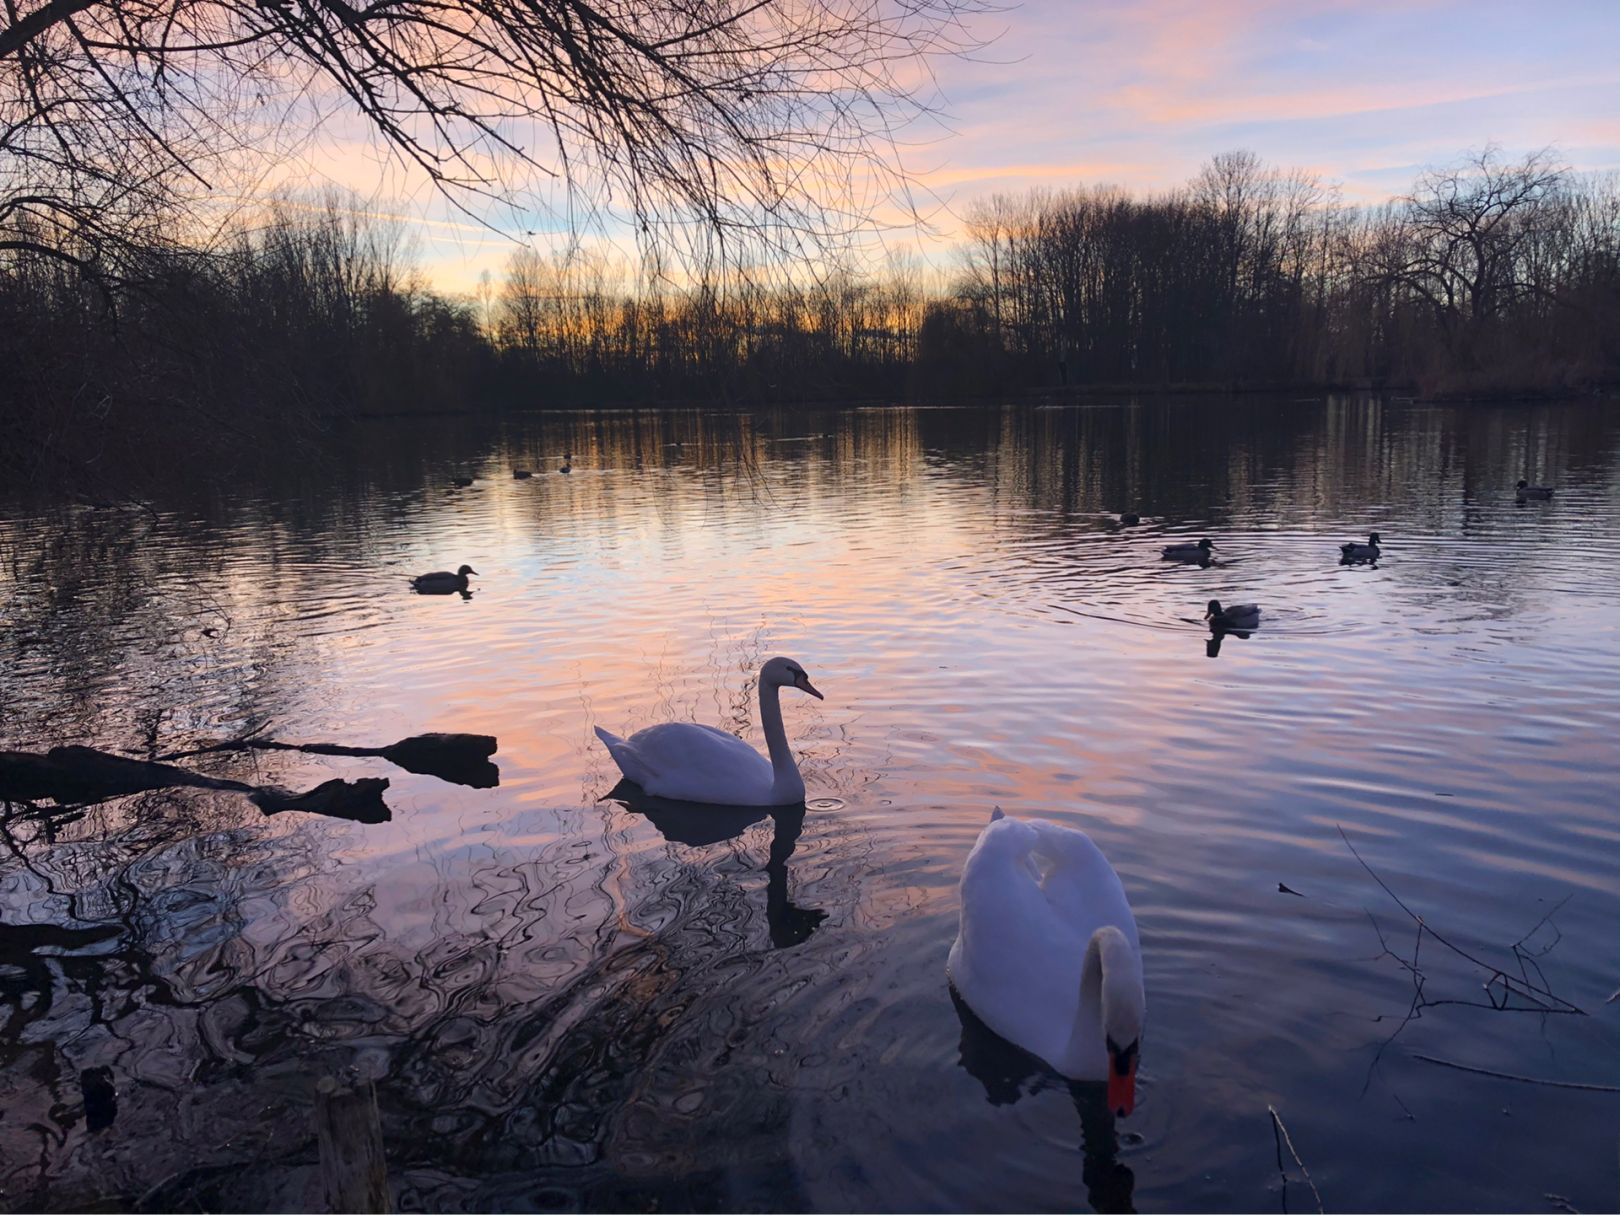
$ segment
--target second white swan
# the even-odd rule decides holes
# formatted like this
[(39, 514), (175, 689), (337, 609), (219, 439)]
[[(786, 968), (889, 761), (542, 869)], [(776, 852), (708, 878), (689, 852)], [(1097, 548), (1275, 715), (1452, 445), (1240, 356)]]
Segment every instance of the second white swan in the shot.
[(1042, 820), (1015, 820), (997, 810), (967, 859), (960, 884), (960, 929), (949, 956), (948, 974), (960, 997), (993, 1032), (1040, 1058), (1070, 1080), (1107, 1081), (1109, 1109), (1123, 1117), (1134, 1109), (1136, 1073), (1146, 1013), (1139, 933), (1121, 882), (1104, 855), (1084, 832)]
[(804, 800), (805, 786), (786, 736), (779, 699), (779, 689), (790, 686), (823, 700), (799, 662), (777, 656), (764, 663), (759, 676), (760, 717), (770, 756), (768, 760), (745, 741), (719, 728), (688, 722), (663, 723), (643, 729), (625, 740), (597, 726), (595, 730), (625, 777), (653, 796), (673, 800), (735, 806), (794, 805)]

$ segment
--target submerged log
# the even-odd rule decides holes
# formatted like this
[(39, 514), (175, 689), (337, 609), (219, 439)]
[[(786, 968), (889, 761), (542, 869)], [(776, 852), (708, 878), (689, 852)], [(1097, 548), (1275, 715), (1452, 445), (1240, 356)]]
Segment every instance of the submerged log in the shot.
[(388, 822), (392, 815), (380, 795), (390, 782), (380, 777), (351, 782), (332, 779), (303, 794), (199, 774), (165, 763), (132, 759), (80, 746), (55, 747), (47, 753), (0, 752), (0, 801), (33, 804), (48, 798), (59, 806), (74, 807), (131, 794), (173, 787), (194, 787), (248, 794), (266, 814), (298, 810), (365, 823)]
[(429, 733), (408, 738), (379, 749), (376, 754), (408, 772), (434, 776), (447, 781), (477, 788), (491, 788), (499, 785), (499, 769), (489, 759), (497, 749), (497, 739), (493, 736), (453, 733)]
[(366, 824), (375, 824), (391, 821), (391, 812), (380, 794), (390, 786), (387, 778), (365, 778), (352, 782), (336, 779), (330, 780), (303, 794), (294, 794), (268, 788), (254, 792), (250, 798), (267, 816), (291, 810), (303, 811)]
[(0, 799), (33, 802), (48, 797), (61, 804), (94, 801), (151, 790), (181, 786), (252, 792), (254, 787), (239, 782), (208, 777), (166, 764), (127, 758), (80, 746), (55, 747), (44, 755), (19, 752), (0, 752)]
[(320, 1173), (328, 1212), (387, 1213), (391, 1208), (380, 1120), (374, 1085), (369, 1080), (348, 1084), (331, 1075), (317, 1081), (314, 1117), (319, 1148)]
[(488, 758), (496, 752), (498, 741), (494, 736), (457, 733), (429, 733), (410, 737), (380, 748), (324, 743), (289, 743), (266, 739), (235, 739), (168, 755), (164, 759), (176, 759), (227, 751), (254, 750), (294, 751), (311, 754), (363, 757), (380, 757), (405, 770), (476, 788), (491, 788), (499, 785), (499, 769)]

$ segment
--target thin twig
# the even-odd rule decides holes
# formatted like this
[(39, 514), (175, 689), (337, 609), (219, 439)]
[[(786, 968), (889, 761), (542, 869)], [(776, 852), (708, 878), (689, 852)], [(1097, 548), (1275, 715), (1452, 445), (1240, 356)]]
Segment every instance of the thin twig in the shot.
[(1268, 1104), (1268, 1111), (1273, 1122), (1274, 1140), (1277, 1146), (1277, 1160), (1284, 1187), (1283, 1194), (1284, 1208), (1286, 1212), (1286, 1190), (1288, 1179), (1282, 1159), (1282, 1145), (1286, 1143), (1288, 1150), (1307, 1184), (1309, 1185), (1315, 1198), (1319, 1215), (1323, 1215), (1324, 1210), (1321, 1196), (1292, 1142), (1287, 1129), (1275, 1107)]
[[(1585, 1015), (1584, 1010), (1553, 993), (1545, 983), (1539, 986), (1527, 979), (1517, 979), (1500, 968), (1470, 953), (1444, 936), (1405, 903), (1365, 860), (1349, 839), (1342, 826), (1336, 825), (1342, 839), (1360, 865), (1411, 920), (1419, 926), (1419, 940), (1424, 930), (1438, 943), (1469, 962), (1488, 972), (1491, 977), (1486, 984), (1487, 989), (1499, 982), (1503, 989), (1503, 1005), (1497, 1006), (1505, 1009), (1507, 997), (1515, 995), (1539, 1006), (1538, 1010), (1550, 1013)], [(1520, 951), (1523, 942), (1559, 909), (1556, 905), (1514, 947), (1515, 958), (1521, 961), (1529, 955)], [(1404, 968), (1412, 969), (1412, 965), (1399, 959)], [(1557, 1007), (1546, 1005), (1549, 1000)]]
[(1536, 1078), (1463, 1064), (1420, 1053), (1412, 1052), (1414, 1058), (1458, 1070), (1500, 1078), (1545, 1086), (1596, 1092), (1620, 1093), (1620, 1086), (1614, 1086)]

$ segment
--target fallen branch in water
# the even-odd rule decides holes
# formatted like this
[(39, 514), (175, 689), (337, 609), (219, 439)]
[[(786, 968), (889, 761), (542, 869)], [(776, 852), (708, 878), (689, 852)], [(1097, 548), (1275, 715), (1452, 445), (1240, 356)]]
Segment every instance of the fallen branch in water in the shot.
[[(0, 804), (20, 803), (28, 809), (6, 817), (57, 817), (86, 805), (125, 795), (175, 787), (192, 787), (246, 794), (267, 815), (295, 809), (372, 825), (390, 820), (391, 814), (381, 795), (390, 783), (381, 777), (354, 781), (330, 780), (303, 794), (221, 778), (211, 777), (167, 764), (127, 758), (80, 746), (56, 747), (46, 753), (0, 752)], [(56, 803), (57, 810), (44, 811), (34, 803), (47, 798)]]
[(1321, 1196), (1302, 1161), (1276, 1108), (1268, 1104), (1268, 1111), (1272, 1120), (1277, 1154), (1277, 1161), (1283, 1184), (1283, 1202), (1285, 1212), (1287, 1208), (1287, 1189), (1288, 1179), (1282, 1156), (1282, 1147), (1285, 1142), (1288, 1150), (1306, 1183), (1310, 1187), (1315, 1198), (1319, 1215), (1324, 1212)]
[[(1586, 1015), (1584, 1010), (1552, 992), (1536, 960), (1558, 944), (1558, 936), (1544, 949), (1534, 953), (1525, 948), (1525, 943), (1568, 902), (1568, 896), (1553, 907), (1526, 933), (1511, 948), (1520, 970), (1517, 979), (1501, 968), (1474, 955), (1448, 939), (1408, 906), (1363, 858), (1348, 838), (1341, 825), (1337, 827), (1339, 834), (1359, 864), (1417, 926), (1419, 947), (1425, 933), (1438, 944), (1491, 975), (1484, 985), (1491, 1001), (1487, 1004), (1458, 1000), (1429, 1001), (1422, 998), (1423, 975), (1417, 966), (1417, 946), (1410, 964), (1389, 949), (1374, 918), (1372, 922), (1385, 951), (1412, 974), (1417, 991), (1414, 1000), (1414, 1012), (1420, 1013), (1421, 1008), (1444, 1004), (1461, 1004), (1501, 1011), (1526, 1011), (1568, 1015)], [(1507, 1001), (1516, 996), (1527, 1001), (1530, 1007), (1510, 1005)], [(1528, 978), (1531, 967), (1538, 974), (1539, 983)], [(1495, 993), (1500, 988), (1500, 1004)]]
[(1427, 1062), (1467, 1072), (1545, 1086), (1595, 1092), (1620, 1093), (1620, 1086), (1614, 1086), (1568, 1081), (1552, 1080), (1503, 1072), (1459, 1063), (1412, 1051), (1413, 1057)]
[(497, 738), (488, 735), (448, 733), (431, 733), (410, 737), (382, 747), (369, 747), (322, 743), (299, 744), (252, 738), (234, 739), (159, 756), (166, 761), (226, 752), (250, 750), (295, 751), (310, 754), (382, 758), (407, 771), (477, 788), (492, 788), (499, 784), (499, 770), (488, 758), (497, 750)]

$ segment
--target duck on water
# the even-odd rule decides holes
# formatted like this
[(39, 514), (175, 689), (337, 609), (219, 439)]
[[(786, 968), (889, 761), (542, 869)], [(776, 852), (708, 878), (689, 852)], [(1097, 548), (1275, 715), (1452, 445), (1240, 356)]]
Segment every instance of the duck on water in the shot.
[(455, 572), (443, 571), (434, 571), (412, 578), (411, 583), (414, 590), (420, 594), (449, 594), (468, 591), (469, 576), (479, 573), (469, 565), (463, 564)]
[(1366, 543), (1354, 542), (1343, 543), (1340, 547), (1343, 558), (1353, 560), (1373, 560), (1378, 558), (1380, 554), (1380, 534), (1376, 531), (1370, 533)]
[(1218, 599), (1208, 601), (1205, 619), (1212, 629), (1246, 630), (1259, 626), (1261, 611), (1260, 606), (1253, 604), (1241, 604), (1224, 607)]
[(1163, 546), (1162, 555), (1164, 559), (1205, 563), (1210, 562), (1213, 545), (1210, 539), (1204, 538), (1196, 542), (1179, 543)]

